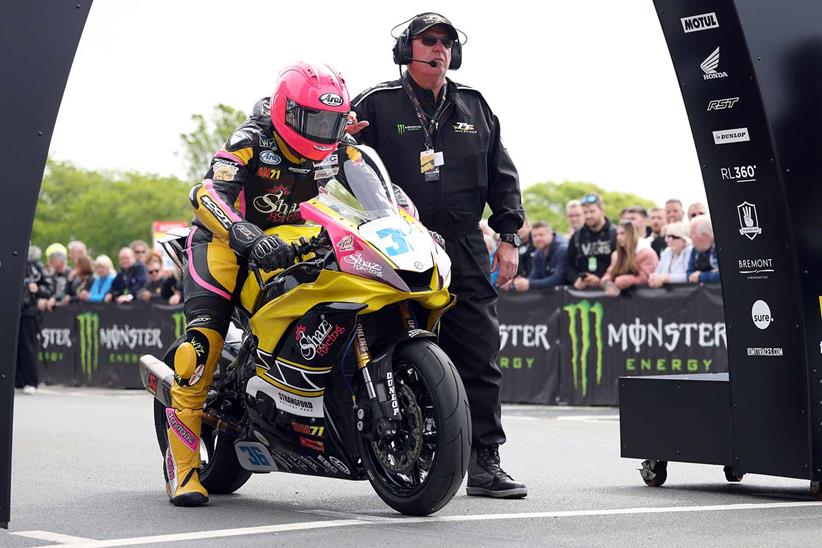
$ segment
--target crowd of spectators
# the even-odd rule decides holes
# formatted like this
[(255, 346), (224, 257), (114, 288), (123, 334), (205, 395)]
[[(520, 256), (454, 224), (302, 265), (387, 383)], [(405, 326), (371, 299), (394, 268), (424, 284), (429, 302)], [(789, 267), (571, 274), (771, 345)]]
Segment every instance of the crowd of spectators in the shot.
[(120, 250), (118, 257), (120, 270), (116, 272), (110, 258), (105, 255), (91, 256), (84, 242), (72, 241), (66, 246), (60, 243), (51, 244), (46, 248), (44, 265), (42, 251), (35, 245), (29, 247), (22, 299), (15, 380), (15, 387), (21, 389), (24, 394), (36, 394), (39, 381), (37, 365), (40, 346), (38, 339), (42, 314), (74, 302), (111, 303), (120, 304), (137, 299), (147, 302), (167, 303), (173, 305), (182, 302), (182, 285), (180, 270), (164, 268), (160, 253), (150, 249), (146, 242), (139, 240)]
[[(519, 234), (522, 241), (519, 251), (520, 263), (517, 275), (503, 290), (520, 292), (564, 285), (572, 286), (578, 290), (603, 290), (608, 296), (617, 297), (623, 290), (637, 286), (662, 287), (667, 284), (720, 283), (720, 277), (712, 227), (706, 204), (694, 203), (687, 208), (687, 219), (681, 200), (669, 199), (663, 207), (656, 207), (648, 211), (643, 205), (623, 208), (617, 221), (606, 218), (603, 199), (598, 194), (587, 194), (579, 199), (568, 201), (565, 210), (570, 229), (567, 235), (558, 234), (544, 221), (526, 222)], [(491, 260), (498, 244), (498, 238), (486, 223), (481, 223)]]
[(147, 302), (157, 302), (176, 304), (182, 302), (182, 284), (179, 270), (164, 267), (162, 258), (159, 252), (150, 248), (145, 241), (138, 240), (119, 250), (118, 259), (120, 269), (116, 271), (110, 258), (103, 254), (93, 257), (89, 254), (87, 246), (83, 242), (73, 241), (66, 246), (56, 242), (45, 249), (45, 264), (41, 263), (43, 255), (38, 246), (31, 246), (29, 252), (30, 269), (35, 269), (42, 274), (39, 279), (40, 283), (36, 291), (28, 286), (28, 293), (37, 295), (32, 302), (40, 312), (52, 311), (56, 307), (79, 301), (85, 302), (122, 304), (137, 299)]

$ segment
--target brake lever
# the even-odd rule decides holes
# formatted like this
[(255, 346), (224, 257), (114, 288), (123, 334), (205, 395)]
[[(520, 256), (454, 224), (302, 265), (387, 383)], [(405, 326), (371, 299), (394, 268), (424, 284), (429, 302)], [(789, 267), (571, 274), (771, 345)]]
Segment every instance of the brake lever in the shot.
[(247, 264), (250, 270), (251, 269), (255, 276), (257, 282), (260, 289), (264, 288), (264, 282), (258, 266), (253, 259), (249, 259)]

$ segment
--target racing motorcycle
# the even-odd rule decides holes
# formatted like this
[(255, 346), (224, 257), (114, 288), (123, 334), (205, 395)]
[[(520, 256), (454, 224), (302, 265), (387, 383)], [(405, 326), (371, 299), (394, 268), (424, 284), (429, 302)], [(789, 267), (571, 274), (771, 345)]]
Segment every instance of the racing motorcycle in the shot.
[[(238, 490), (254, 473), (283, 472), (352, 480), (368, 479), (379, 496), (393, 509), (408, 515), (429, 515), (445, 506), (462, 483), (470, 454), (471, 428), (469, 406), (464, 387), (450, 359), (436, 344), (435, 330), (442, 315), (456, 300), (448, 291), (451, 262), (423, 225), (398, 205), (392, 184), (375, 151), (361, 145), (339, 148), (338, 168), (327, 168), (329, 177), (319, 181), (319, 196), (298, 206), (306, 225), (283, 225), (267, 230), (290, 243), (298, 260), (286, 269), (266, 274), (252, 262), (232, 318), (242, 336), (228, 336), (204, 408), (200, 450), (202, 455), (201, 480), (210, 493), (225, 494)], [(154, 419), (161, 452), (166, 453), (166, 408), (171, 406), (173, 354), (181, 339), (169, 349), (162, 361), (147, 354), (139, 360), (144, 387), (155, 396)], [(185, 234), (179, 232), (162, 243), (183, 268)]]

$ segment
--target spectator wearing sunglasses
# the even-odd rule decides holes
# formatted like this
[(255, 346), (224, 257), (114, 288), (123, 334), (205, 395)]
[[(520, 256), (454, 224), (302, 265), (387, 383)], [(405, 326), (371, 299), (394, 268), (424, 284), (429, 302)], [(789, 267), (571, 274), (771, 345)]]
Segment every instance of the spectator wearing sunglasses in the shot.
[(662, 251), (659, 264), (649, 280), (649, 287), (658, 288), (666, 284), (681, 283), (687, 283), (687, 273), (689, 260), (693, 249), (690, 237), (690, 225), (686, 220), (669, 224), (664, 228), (667, 247)]
[[(435, 13), (423, 13), (412, 18), (393, 48), (394, 63), (408, 67), (399, 79), (378, 85), (360, 94), (351, 104), (359, 120), (348, 128), (359, 141), (377, 150), (395, 184), (399, 185), (416, 205), (421, 223), (445, 237), (445, 248), (453, 266), (450, 290), (457, 295), (457, 304), (442, 318), (439, 344), (453, 360), (465, 386), (472, 416), (472, 453), (468, 473), (467, 494), (500, 498), (525, 497), (528, 489), (501, 470), (498, 446), (507, 440), (501, 422), (500, 391), (502, 375), (496, 361), (500, 343), (496, 287), (506, 287), (517, 272), (521, 239), (517, 233), (523, 224), (524, 218), (517, 171), (501, 140), (500, 122), (479, 91), (446, 78), (447, 71), (459, 69), (463, 55), (460, 34), (447, 18)], [(489, 264), (488, 251), (478, 225), (486, 205), (490, 206), (489, 226), (500, 235), (500, 242)], [(491, 283), (491, 271), (497, 272), (496, 283)]]
[(145, 263), (148, 274), (148, 278), (145, 284), (138, 294), (138, 298), (145, 302), (158, 301), (162, 298), (163, 289), (165, 282), (165, 278), (162, 274), (162, 261), (153, 257)]
[(698, 202), (690, 204), (687, 212), (688, 220), (692, 220), (695, 217), (701, 215), (707, 215), (707, 209), (705, 205), (701, 203)]
[(577, 289), (595, 288), (600, 289), (601, 279), (610, 265), (612, 252), (616, 250), (616, 227), (606, 218), (602, 199), (596, 194), (587, 194), (580, 201), (582, 206), (585, 225), (575, 232), (568, 245), (567, 258), (566, 280)]
[(149, 249), (148, 245), (145, 241), (141, 240), (136, 240), (131, 243), (129, 247), (132, 249), (135, 259), (138, 263), (145, 264), (148, 258), (149, 254)]

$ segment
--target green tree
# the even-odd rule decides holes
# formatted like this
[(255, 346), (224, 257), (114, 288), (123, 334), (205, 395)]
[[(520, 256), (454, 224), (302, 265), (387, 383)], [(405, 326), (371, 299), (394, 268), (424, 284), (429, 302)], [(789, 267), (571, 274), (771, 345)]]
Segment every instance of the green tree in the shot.
[(530, 221), (543, 220), (549, 223), (554, 230), (559, 233), (566, 233), (569, 228), (565, 213), (565, 204), (572, 199), (578, 199), (588, 193), (597, 193), (602, 197), (605, 206), (606, 216), (612, 220), (618, 220), (620, 212), (623, 208), (636, 205), (640, 205), (648, 209), (656, 206), (653, 202), (630, 193), (615, 191), (608, 191), (593, 183), (577, 181), (566, 181), (559, 183), (549, 181), (531, 185), (523, 191), (523, 201), (524, 207)]
[(95, 254), (106, 253), (116, 261), (118, 249), (136, 239), (151, 241), (151, 222), (159, 220), (191, 220), (192, 212), (187, 196), (191, 184), (176, 178), (135, 172), (100, 172), (78, 168), (70, 163), (50, 160), (43, 179), (33, 227), (32, 242), (43, 249), (53, 242), (66, 243), (74, 238), (84, 241)]
[(179, 154), (186, 164), (186, 172), (190, 182), (201, 180), (208, 169), (213, 153), (220, 148), (231, 133), (246, 120), (246, 115), (241, 111), (224, 104), (218, 104), (213, 109), (209, 121), (201, 114), (192, 114), (191, 119), (195, 126), (193, 132), (180, 134), (182, 150)]

